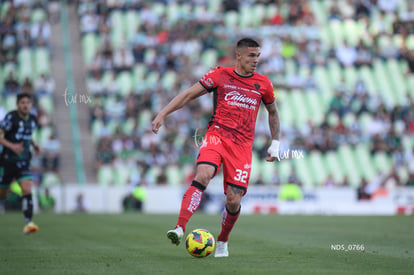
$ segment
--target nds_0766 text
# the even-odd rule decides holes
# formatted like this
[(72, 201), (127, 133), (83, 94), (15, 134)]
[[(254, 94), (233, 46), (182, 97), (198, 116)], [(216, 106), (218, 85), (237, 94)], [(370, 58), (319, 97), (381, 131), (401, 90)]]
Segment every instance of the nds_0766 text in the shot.
[(361, 252), (365, 251), (365, 245), (363, 244), (331, 244), (330, 247), (331, 251), (342, 251), (346, 252), (351, 251), (357, 251)]

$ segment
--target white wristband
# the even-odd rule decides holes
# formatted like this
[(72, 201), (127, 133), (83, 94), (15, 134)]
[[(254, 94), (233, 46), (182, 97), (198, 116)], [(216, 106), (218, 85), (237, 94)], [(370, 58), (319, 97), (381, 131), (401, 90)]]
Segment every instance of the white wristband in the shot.
[(269, 147), (267, 153), (268, 151), (268, 153), (271, 157), (275, 157), (279, 160), (280, 160), (279, 155), (279, 146), (280, 142), (277, 140), (272, 140), (271, 146)]

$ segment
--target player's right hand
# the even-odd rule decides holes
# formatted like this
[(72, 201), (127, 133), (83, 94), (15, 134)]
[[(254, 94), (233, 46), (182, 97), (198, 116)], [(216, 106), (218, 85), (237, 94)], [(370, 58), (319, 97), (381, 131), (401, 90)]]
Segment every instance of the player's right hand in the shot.
[(158, 114), (152, 122), (152, 129), (153, 133), (157, 134), (159, 129), (162, 126), (164, 119), (159, 115)]
[(268, 149), (267, 154), (268, 152), (268, 158), (267, 156), (266, 161), (271, 162), (275, 161), (277, 159), (279, 161), (280, 161), (279, 152), (279, 146), (280, 142), (277, 140), (272, 140), (272, 144), (271, 145)]

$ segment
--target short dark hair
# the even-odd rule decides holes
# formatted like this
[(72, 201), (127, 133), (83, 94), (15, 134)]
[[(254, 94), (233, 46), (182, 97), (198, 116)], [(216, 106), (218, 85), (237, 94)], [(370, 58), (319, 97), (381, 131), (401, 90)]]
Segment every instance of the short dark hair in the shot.
[(245, 47), (260, 47), (259, 43), (255, 40), (251, 38), (241, 38), (237, 43), (237, 49)]
[(21, 99), (26, 98), (27, 98), (32, 101), (32, 96), (28, 93), (19, 93), (17, 96), (16, 102), (18, 103)]

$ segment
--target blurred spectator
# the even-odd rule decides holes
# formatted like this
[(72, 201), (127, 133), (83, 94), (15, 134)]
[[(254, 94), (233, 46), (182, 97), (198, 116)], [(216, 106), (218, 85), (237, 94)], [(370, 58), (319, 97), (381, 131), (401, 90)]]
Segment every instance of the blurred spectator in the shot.
[(367, 192), (368, 182), (366, 178), (362, 178), (361, 183), (357, 190), (357, 199), (360, 200), (370, 200), (372, 195)]
[(3, 97), (6, 97), (12, 95), (17, 95), (20, 91), (20, 85), (18, 81), (16, 79), (13, 72), (14, 71), (10, 71), (7, 78), (5, 79), (4, 84), (4, 92)]
[(37, 97), (44, 95), (48, 95), (51, 96), (55, 90), (55, 83), (54, 79), (49, 76), (51, 75), (47, 75), (43, 73), (39, 76), (41, 77), (36, 78), (34, 82), (34, 90)]
[(345, 40), (344, 39), (342, 46), (338, 47), (336, 51), (336, 57), (342, 66), (345, 67), (353, 66), (357, 60), (357, 52), (355, 48), (349, 45), (349, 43)]
[(325, 181), (324, 180), (323, 186), (326, 187), (336, 187), (337, 185), (337, 184), (334, 179), (332, 174), (329, 174)]
[(86, 213), (89, 211), (89, 207), (87, 202), (86, 202), (82, 193), (79, 193), (76, 197), (75, 201), (75, 205), (73, 209), (73, 212), (82, 213)]
[(111, 143), (109, 138), (101, 138), (99, 142), (96, 150), (95, 163), (95, 167), (97, 170), (103, 165), (111, 165), (113, 162), (115, 158), (115, 154), (113, 150), (112, 149)]
[(60, 163), (60, 156), (61, 144), (55, 133), (51, 133), (48, 140), (45, 141), (42, 145), (43, 154), (42, 161), (42, 168), (46, 171), (53, 171), (51, 172), (59, 173)]

